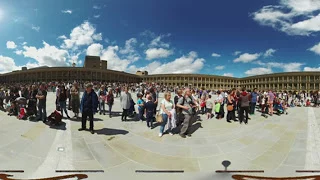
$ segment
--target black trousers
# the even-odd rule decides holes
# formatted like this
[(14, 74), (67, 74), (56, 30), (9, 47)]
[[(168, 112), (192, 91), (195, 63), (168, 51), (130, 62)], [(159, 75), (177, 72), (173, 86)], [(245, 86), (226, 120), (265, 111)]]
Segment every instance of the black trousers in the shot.
[(233, 111), (228, 111), (227, 116), (227, 121), (234, 120), (235, 122), (236, 118), (235, 113), (235, 109), (231, 110)]
[[(248, 121), (248, 116), (249, 110), (249, 106), (245, 107), (240, 107), (239, 117), (240, 123), (245, 122), (246, 124)], [(246, 114), (246, 120), (244, 121), (244, 110)]]
[(86, 128), (87, 117), (89, 117), (90, 124), (90, 128), (88, 129), (93, 130), (94, 126), (93, 119), (93, 112), (82, 112), (82, 129), (86, 129)]
[(129, 109), (123, 109), (121, 120), (125, 120), (126, 122), (127, 118)]

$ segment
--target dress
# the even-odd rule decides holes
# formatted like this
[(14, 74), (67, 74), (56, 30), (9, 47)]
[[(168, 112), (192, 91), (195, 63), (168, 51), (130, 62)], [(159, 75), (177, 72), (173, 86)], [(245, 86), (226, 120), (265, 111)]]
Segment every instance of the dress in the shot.
[[(71, 91), (71, 95), (72, 109), (74, 113), (79, 113), (80, 104), (80, 100), (79, 91), (77, 88), (72, 88)], [(75, 93), (78, 92), (78, 94), (72, 94)]]

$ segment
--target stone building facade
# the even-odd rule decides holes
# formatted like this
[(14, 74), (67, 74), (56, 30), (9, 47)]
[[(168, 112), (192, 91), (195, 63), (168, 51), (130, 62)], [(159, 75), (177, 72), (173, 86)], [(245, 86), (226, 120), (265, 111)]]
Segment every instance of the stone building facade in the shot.
[(32, 69), (28, 69), (24, 67), (20, 70), (0, 75), (0, 83), (14, 83), (21, 82), (25, 83), (40, 82), (67, 81), (88, 81), (111, 82), (134, 83), (146, 82), (147, 83), (155, 83), (175, 87), (195, 87), (199, 88), (203, 87), (207, 89), (217, 90), (219, 89), (228, 90), (234, 87), (238, 88), (244, 86), (248, 89), (257, 88), (261, 90), (266, 90), (270, 89), (278, 91), (283, 90), (292, 91), (296, 90), (301, 91), (312, 91), (320, 89), (320, 71), (314, 72), (298, 72), (278, 73), (261, 75), (239, 78), (213, 75), (195, 74), (163, 74), (149, 75), (147, 71), (138, 71), (134, 74), (107, 69), (107, 61), (100, 60), (100, 57), (90, 56), (86, 56), (84, 67), (45, 67), (47, 66)]

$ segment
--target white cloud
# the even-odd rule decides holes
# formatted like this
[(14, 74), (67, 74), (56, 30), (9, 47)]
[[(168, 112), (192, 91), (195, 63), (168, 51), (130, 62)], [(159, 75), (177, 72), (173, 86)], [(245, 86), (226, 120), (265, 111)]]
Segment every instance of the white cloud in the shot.
[(25, 38), (23, 36), (19, 36), (17, 39), (21, 40)]
[(88, 45), (92, 44), (94, 41), (98, 41), (102, 40), (102, 34), (100, 33), (96, 34), (96, 29), (87, 21), (84, 22), (84, 23), (74, 28), (71, 33), (69, 39), (65, 39), (64, 42), (61, 46), (62, 48), (69, 49), (77, 49), (79, 46)]
[(244, 73), (249, 76), (257, 75), (268, 74), (272, 73), (272, 70), (269, 68), (265, 68), (259, 67), (261, 68), (253, 68), (249, 70), (248, 70)]
[(68, 51), (62, 49), (58, 49), (57, 47), (49, 45), (48, 43), (44, 42), (43, 43), (44, 46), (42, 48), (38, 48), (30, 46), (24, 46), (23, 49), (24, 49), (23, 52), (24, 57), (35, 59), (39, 65), (40, 66), (65, 66), (68, 64), (67, 59), (69, 58), (69, 54)]
[(96, 5), (95, 6), (94, 4), (93, 9), (101, 9), (101, 7)]
[(99, 15), (94, 15), (94, 18), (99, 18), (101, 16)]
[(59, 39), (66, 39), (68, 38), (64, 35), (62, 35), (57, 38)]
[(72, 10), (68, 9), (64, 10), (63, 10), (60, 12), (67, 14), (72, 14)]
[(241, 51), (236, 51), (232, 54), (235, 56), (239, 55), (240, 53), (241, 55)]
[(320, 67), (316, 68), (309, 67), (305, 67), (304, 70), (305, 71), (320, 71)]
[(215, 69), (218, 70), (222, 70), (226, 67), (224, 66), (216, 66)]
[(118, 55), (119, 47), (117, 46), (108, 46), (106, 49), (102, 50), (101, 57), (102, 60), (107, 60), (108, 62), (108, 68), (115, 70), (122, 71), (126, 71), (129, 64), (133, 62), (127, 59), (121, 59)]
[(292, 72), (299, 71), (301, 70), (301, 66), (305, 64), (301, 63), (295, 62), (284, 63), (278, 62), (270, 62), (264, 63), (260, 61), (258, 61), (254, 63), (268, 68), (269, 69), (274, 68), (281, 69), (285, 72)]
[(24, 42), (20, 44), (23, 46), (27, 44), (27, 43), (28, 42)]
[(36, 31), (39, 32), (40, 31), (40, 27), (38, 26), (36, 26), (32, 25), (31, 28)]
[(145, 51), (147, 61), (148, 60), (157, 59), (161, 58), (165, 58), (173, 54), (173, 51), (171, 50), (169, 50), (161, 48), (150, 48)]
[(281, 0), (279, 5), (271, 5), (265, 6), (256, 12), (252, 13), (253, 19), (263, 26), (269, 26), (273, 28), (286, 33), (289, 35), (299, 35), (308, 36), (313, 33), (320, 31), (320, 15), (318, 14), (320, 9), (320, 1), (316, 0)]
[(144, 67), (138, 68), (137, 67), (133, 65), (128, 68), (128, 71), (132, 72), (136, 72), (138, 70), (146, 70), (151, 74), (155, 74), (176, 73), (195, 73), (199, 71), (203, 68), (205, 60), (202, 58), (198, 58), (197, 52), (191, 51), (188, 55), (178, 58), (171, 62), (165, 63), (161, 63), (157, 61), (155, 61), (151, 63)]
[(212, 57), (221, 57), (221, 55), (216, 53), (212, 53)]
[(241, 62), (246, 63), (251, 62), (259, 58), (261, 54), (256, 53), (254, 54), (245, 53), (241, 55), (237, 58), (233, 60), (235, 61), (232, 62)]
[(137, 44), (137, 40), (136, 38), (132, 38), (128, 40), (125, 42), (125, 48), (120, 50), (121, 55), (122, 54), (126, 54), (133, 53), (135, 52), (134, 46)]
[(92, 56), (100, 56), (103, 49), (103, 45), (102, 45), (98, 43), (93, 43), (95, 44), (91, 44), (87, 49), (87, 50), (86, 54)]
[(223, 76), (233, 77), (233, 73), (224, 73)]
[(309, 49), (308, 50), (313, 52), (319, 55), (320, 55), (320, 43), (315, 45)]
[(18, 55), (22, 55), (23, 53), (23, 51), (21, 50), (16, 50), (14, 53)]
[(162, 39), (166, 37), (168, 37), (172, 34), (168, 34), (166, 35), (161, 35), (157, 37), (152, 40), (149, 46), (151, 48), (158, 48), (156, 47), (169, 48), (170, 46), (170, 44), (168, 43), (163, 42)]
[(11, 41), (7, 41), (6, 45), (8, 49), (14, 49), (18, 46), (14, 43), (16, 42)]
[(264, 57), (269, 57), (273, 56), (273, 55), (276, 51), (277, 50), (271, 48), (269, 49), (264, 53)]
[(14, 59), (0, 55), (0, 73), (5, 73), (10, 72), (12, 71), (17, 70), (20, 68), (18, 67), (17, 67), (14, 61)]

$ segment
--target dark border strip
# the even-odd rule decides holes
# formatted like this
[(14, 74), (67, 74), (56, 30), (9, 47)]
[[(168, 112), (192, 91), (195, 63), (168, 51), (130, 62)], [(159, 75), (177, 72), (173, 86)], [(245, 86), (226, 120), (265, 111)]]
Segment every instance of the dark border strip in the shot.
[(184, 170), (137, 170), (134, 172), (139, 173), (184, 173)]
[(320, 170), (296, 170), (296, 173), (320, 173)]
[(104, 170), (57, 170), (54, 172), (59, 173), (104, 173)]
[(24, 173), (24, 170), (0, 170), (0, 173)]
[(216, 173), (264, 173), (264, 170), (217, 170)]

